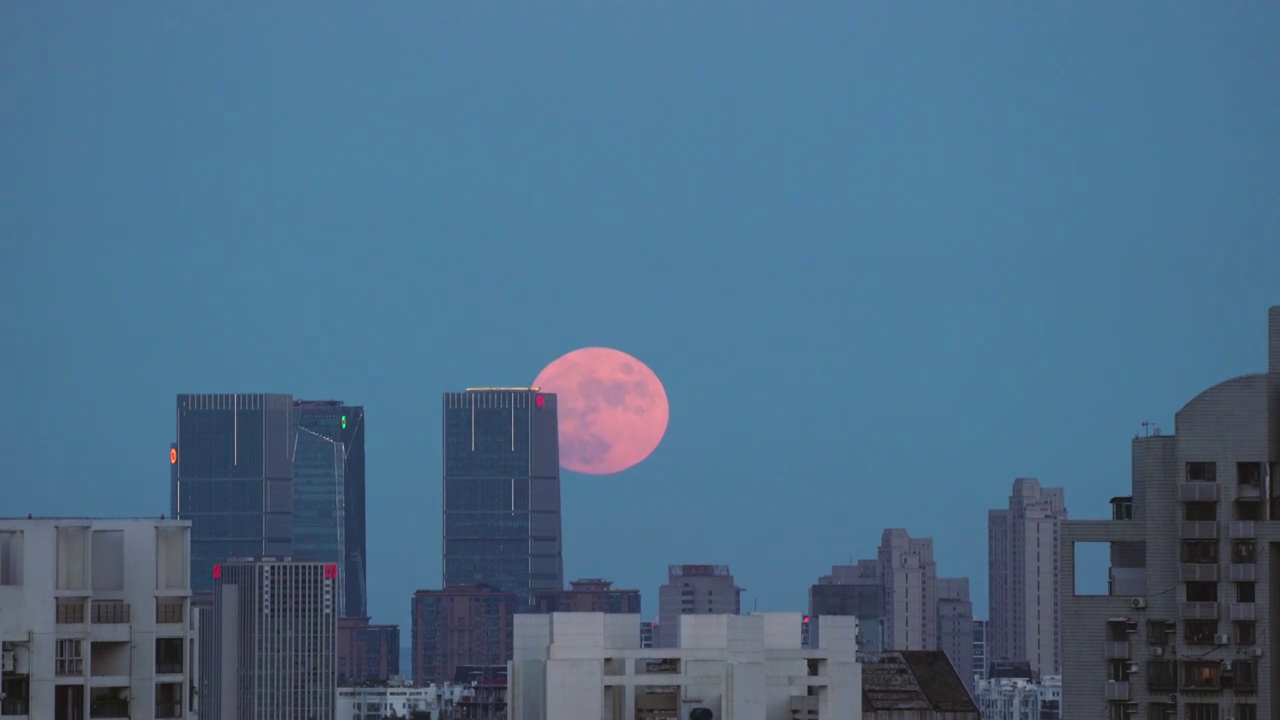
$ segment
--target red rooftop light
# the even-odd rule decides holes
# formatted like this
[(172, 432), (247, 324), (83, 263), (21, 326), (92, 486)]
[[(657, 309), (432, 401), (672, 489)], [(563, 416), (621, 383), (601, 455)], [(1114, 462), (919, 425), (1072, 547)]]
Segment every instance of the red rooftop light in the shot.
[(537, 395), (535, 398), (535, 405), (538, 407), (543, 407), (545, 403), (545, 397), (541, 395)]
[(222, 575), (222, 570), (221, 565), (214, 564), (213, 569), (213, 579), (220, 579)]
[(338, 576), (338, 569), (336, 564), (326, 564), (324, 570), (324, 579), (336, 579)]

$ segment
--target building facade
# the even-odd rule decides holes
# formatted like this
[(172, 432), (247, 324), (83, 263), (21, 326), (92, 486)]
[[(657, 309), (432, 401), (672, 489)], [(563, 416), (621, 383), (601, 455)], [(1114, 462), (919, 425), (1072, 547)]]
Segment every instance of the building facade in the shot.
[(886, 614), (884, 645), (889, 650), (934, 650), (938, 648), (937, 623), (937, 576), (931, 539), (911, 538), (905, 529), (885, 529), (878, 552), (878, 575), (884, 587)]
[(596, 578), (571, 581), (569, 590), (551, 591), (540, 591), (535, 594), (535, 610), (540, 613), (561, 612), (597, 612), (631, 614), (640, 614), (641, 599), (639, 590), (613, 589), (611, 581)]
[(292, 396), (285, 394), (189, 394), (177, 396), (177, 440), (171, 447), (171, 516), (191, 521), (191, 588), (195, 591), (212, 590), (212, 567), (231, 557), (290, 555), (293, 535)]
[(974, 620), (973, 624), (972, 665), (975, 682), (987, 678), (988, 668), (988, 650), (989, 622), (985, 620)]
[(818, 583), (810, 587), (809, 596), (809, 616), (820, 616), (835, 615), (856, 617), (858, 621), (858, 648), (860, 652), (878, 652), (884, 649), (883, 642), (884, 621), (886, 617), (884, 587), (878, 580), (877, 563), (868, 560), (859, 565), (833, 567), (831, 575), (820, 578)]
[(400, 674), (400, 631), (397, 625), (376, 625), (370, 623), (370, 617), (357, 618), (339, 618), (337, 622), (337, 682), (345, 688), (367, 682), (387, 682)]
[(341, 590), (336, 563), (297, 562), (286, 559), (255, 559), (232, 559), (211, 568), (215, 583), (211, 620), (217, 644), (213, 657), (211, 717), (226, 720), (274, 720), (278, 718), (305, 718), (309, 720), (335, 720), (337, 597)]
[(473, 388), (461, 393), (443, 394), (444, 435), (443, 484), (443, 586), (482, 584), (520, 595), (525, 605), (531, 605), (533, 591), (563, 589), (558, 431), (555, 394), (537, 392), (537, 388)]
[(680, 618), (685, 615), (696, 614), (740, 614), (742, 588), (738, 587), (728, 567), (723, 565), (670, 565), (668, 584), (659, 587), (659, 619), (655, 632), (655, 646), (664, 648), (679, 647)]
[(1045, 676), (1037, 681), (1027, 678), (993, 678), (979, 681), (975, 697), (983, 720), (1059, 720), (1062, 716), (1062, 689), (1061, 678), (1057, 676)]
[(480, 585), (457, 585), (441, 590), (418, 590), (411, 601), (413, 680), (416, 685), (439, 684), (453, 681), (460, 666), (505, 666), (511, 656), (514, 614), (529, 608), (519, 595)]
[(967, 692), (972, 693), (974, 689), (972, 657), (973, 641), (973, 613), (969, 593), (969, 581), (965, 578), (956, 579), (944, 578), (937, 581), (938, 596), (937, 623), (938, 649), (948, 658)]
[(1028, 661), (1036, 673), (1052, 675), (1061, 672), (1061, 608), (1059, 595), (1061, 523), (1067, 519), (1064, 490), (1060, 488), (1043, 488), (1036, 479), (1018, 478), (1014, 482), (1007, 509), (989, 510), (989, 618), (991, 622), (990, 654), (993, 659), (1005, 661)]
[(60, 720), (192, 717), (194, 712), (191, 689), (195, 655), (189, 615), (190, 522), (148, 519), (41, 518), (0, 520), (0, 647), (4, 656), (0, 679), (0, 717), (27, 720)]
[(802, 615), (787, 613), (741, 615), (707, 614), (680, 615), (679, 648), (641, 649), (635, 629), (640, 616), (597, 613), (520, 614), (516, 618), (516, 642), (508, 695), (512, 718), (523, 720), (632, 720), (637, 717), (754, 720), (773, 720), (859, 718), (862, 712), (861, 670), (856, 657), (856, 619), (834, 616), (815, 620), (815, 648), (802, 649), (797, 631)]
[(293, 468), (293, 531), (292, 558), (299, 561), (335, 563), (339, 566), (340, 593), (337, 598), (340, 617), (364, 617), (367, 612), (365, 500), (365, 416), (363, 407), (346, 405), (340, 401), (300, 401), (293, 402), (294, 439), (292, 448)]
[[(1268, 318), (1269, 372), (1230, 379), (1201, 393), (1176, 412), (1174, 434), (1134, 438), (1131, 495), (1113, 498), (1111, 520), (1074, 520), (1063, 523), (1061, 557), (1063, 613), (1072, 622), (1063, 647), (1063, 716), (1072, 720), (1098, 717), (1101, 707), (1113, 718), (1262, 719), (1280, 714), (1274, 690), (1280, 635), (1269, 631), (1280, 608), (1275, 588), (1280, 577), (1280, 385), (1280, 307), (1272, 307)], [(1108, 543), (1111, 549), (1106, 595), (1077, 595), (1075, 549), (1081, 543)]]

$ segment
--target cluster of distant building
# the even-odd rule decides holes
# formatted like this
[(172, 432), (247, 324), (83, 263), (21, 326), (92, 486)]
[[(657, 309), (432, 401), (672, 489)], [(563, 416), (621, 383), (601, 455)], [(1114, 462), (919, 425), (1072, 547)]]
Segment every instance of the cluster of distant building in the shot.
[[(363, 408), (334, 401), (296, 401), (286, 394), (179, 395), (176, 439), (170, 447), (170, 514), (154, 519), (27, 518), (0, 521), (0, 718), (82, 718), (384, 717), (394, 711), (439, 720), (452, 717), (568, 720), (594, 709), (616, 718), (817, 718), (858, 715), (899, 720), (945, 714), (955, 719), (1092, 718), (1104, 707), (1109, 720), (1186, 716), (1192, 720), (1256, 720), (1279, 711), (1270, 698), (1277, 638), (1267, 632), (1280, 512), (1280, 306), (1270, 310), (1268, 372), (1229, 380), (1202, 393), (1178, 413), (1176, 433), (1135, 438), (1132, 494), (1113, 499), (1111, 520), (1068, 520), (1063, 490), (1017, 479), (1007, 507), (989, 512), (989, 620), (974, 620), (967, 579), (938, 578), (931, 541), (889, 528), (875, 558), (837, 567), (811, 587), (809, 614), (741, 614), (741, 588), (723, 565), (672, 565), (658, 596), (657, 621), (640, 619), (640, 594), (595, 577), (564, 584), (556, 396), (533, 388), (476, 388), (444, 395), (443, 576), (438, 587), (413, 594), (411, 682), (399, 680), (400, 628), (372, 622), (367, 612)], [(1077, 595), (1074, 546), (1088, 542), (1109, 544), (1111, 562), (1105, 595)]]

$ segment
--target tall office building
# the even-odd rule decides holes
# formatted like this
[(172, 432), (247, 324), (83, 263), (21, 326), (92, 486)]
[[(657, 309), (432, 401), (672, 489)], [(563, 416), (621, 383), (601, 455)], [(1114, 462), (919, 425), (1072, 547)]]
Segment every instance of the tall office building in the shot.
[(191, 522), (191, 588), (195, 593), (212, 589), (212, 567), (230, 557), (290, 556), (293, 534), (292, 397), (286, 394), (186, 394), (177, 396), (177, 441), (171, 447), (171, 515)]
[[(1280, 693), (1275, 693), (1280, 634), (1273, 631), (1280, 604), (1280, 402), (1280, 307), (1272, 307), (1269, 318), (1269, 371), (1230, 379), (1199, 394), (1175, 414), (1175, 434), (1134, 438), (1132, 445), (1132, 494), (1112, 499), (1111, 520), (1073, 520), (1063, 523), (1061, 553), (1063, 616), (1070, 619), (1070, 631), (1063, 634), (1063, 717), (1072, 720), (1109, 716), (1113, 718), (1231, 718), (1252, 720), (1280, 717)], [(1101, 595), (1078, 595), (1075, 552), (1077, 543), (1109, 543), (1111, 556), (1107, 590)]]
[(680, 647), (679, 629), (681, 616), (691, 614), (740, 614), (742, 588), (738, 587), (728, 567), (723, 565), (670, 565), (669, 570), (669, 582), (659, 588), (659, 620), (655, 634), (655, 646), (662, 648)]
[(1007, 509), (989, 510), (989, 587), (990, 655), (993, 660), (1029, 662), (1036, 675), (1055, 675), (1061, 673), (1061, 610), (1059, 596), (1059, 571), (1060, 525), (1067, 517), (1063, 488), (1042, 488), (1034, 478), (1015, 479)]
[(558, 590), (563, 588), (558, 432), (555, 394), (540, 393), (536, 388), (473, 388), (461, 393), (443, 394), (444, 434), (443, 486), (444, 500), (443, 582), (445, 586), (481, 584), (519, 595), (525, 605), (532, 603), (532, 593), (539, 590)]
[(974, 624), (972, 606), (969, 594), (969, 580), (965, 578), (940, 578), (937, 582), (938, 599), (937, 604), (938, 649), (947, 656), (966, 689), (972, 694), (974, 690), (973, 654), (973, 636)]
[(347, 405), (339, 401), (300, 401), (293, 402), (294, 429), (293, 462), (293, 560), (334, 563), (339, 566), (340, 593), (337, 598), (340, 617), (366, 617), (365, 450), (364, 407)]
[(273, 720), (283, 718), (334, 720), (336, 693), (336, 597), (339, 593), (337, 564), (265, 559), (235, 559), (213, 566), (211, 574), (215, 580), (212, 636), (218, 640), (213, 660), (216, 670), (212, 677), (212, 718), (241, 720)]

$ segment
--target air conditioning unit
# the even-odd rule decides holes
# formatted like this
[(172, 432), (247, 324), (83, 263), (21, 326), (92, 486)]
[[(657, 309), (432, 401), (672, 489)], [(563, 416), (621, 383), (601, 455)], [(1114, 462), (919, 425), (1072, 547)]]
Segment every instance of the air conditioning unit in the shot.
[(1163, 657), (1165, 653), (1165, 648), (1156, 646), (1152, 648), (1152, 655), (1155, 657)]
[(1139, 668), (1138, 664), (1134, 663), (1129, 663), (1126, 667), (1127, 673), (1130, 675), (1134, 675), (1139, 672)]
[(1217, 645), (1225, 645), (1229, 644), (1230, 640), (1230, 636), (1226, 634), (1216, 634), (1214, 637), (1214, 643)]
[(15, 660), (13, 651), (5, 651), (2, 656), (2, 660), (0, 663), (3, 672), (13, 672), (15, 668)]
[(1263, 653), (1263, 648), (1259, 647), (1254, 647), (1250, 649), (1250, 655), (1253, 657), (1262, 657)]
[(1131, 604), (1132, 608), (1137, 609), (1144, 609), (1147, 605), (1147, 601), (1145, 597), (1136, 597), (1131, 599)]
[(1177, 704), (1179, 697), (1176, 693), (1170, 695), (1168, 699), (1168, 703), (1173, 704)]

